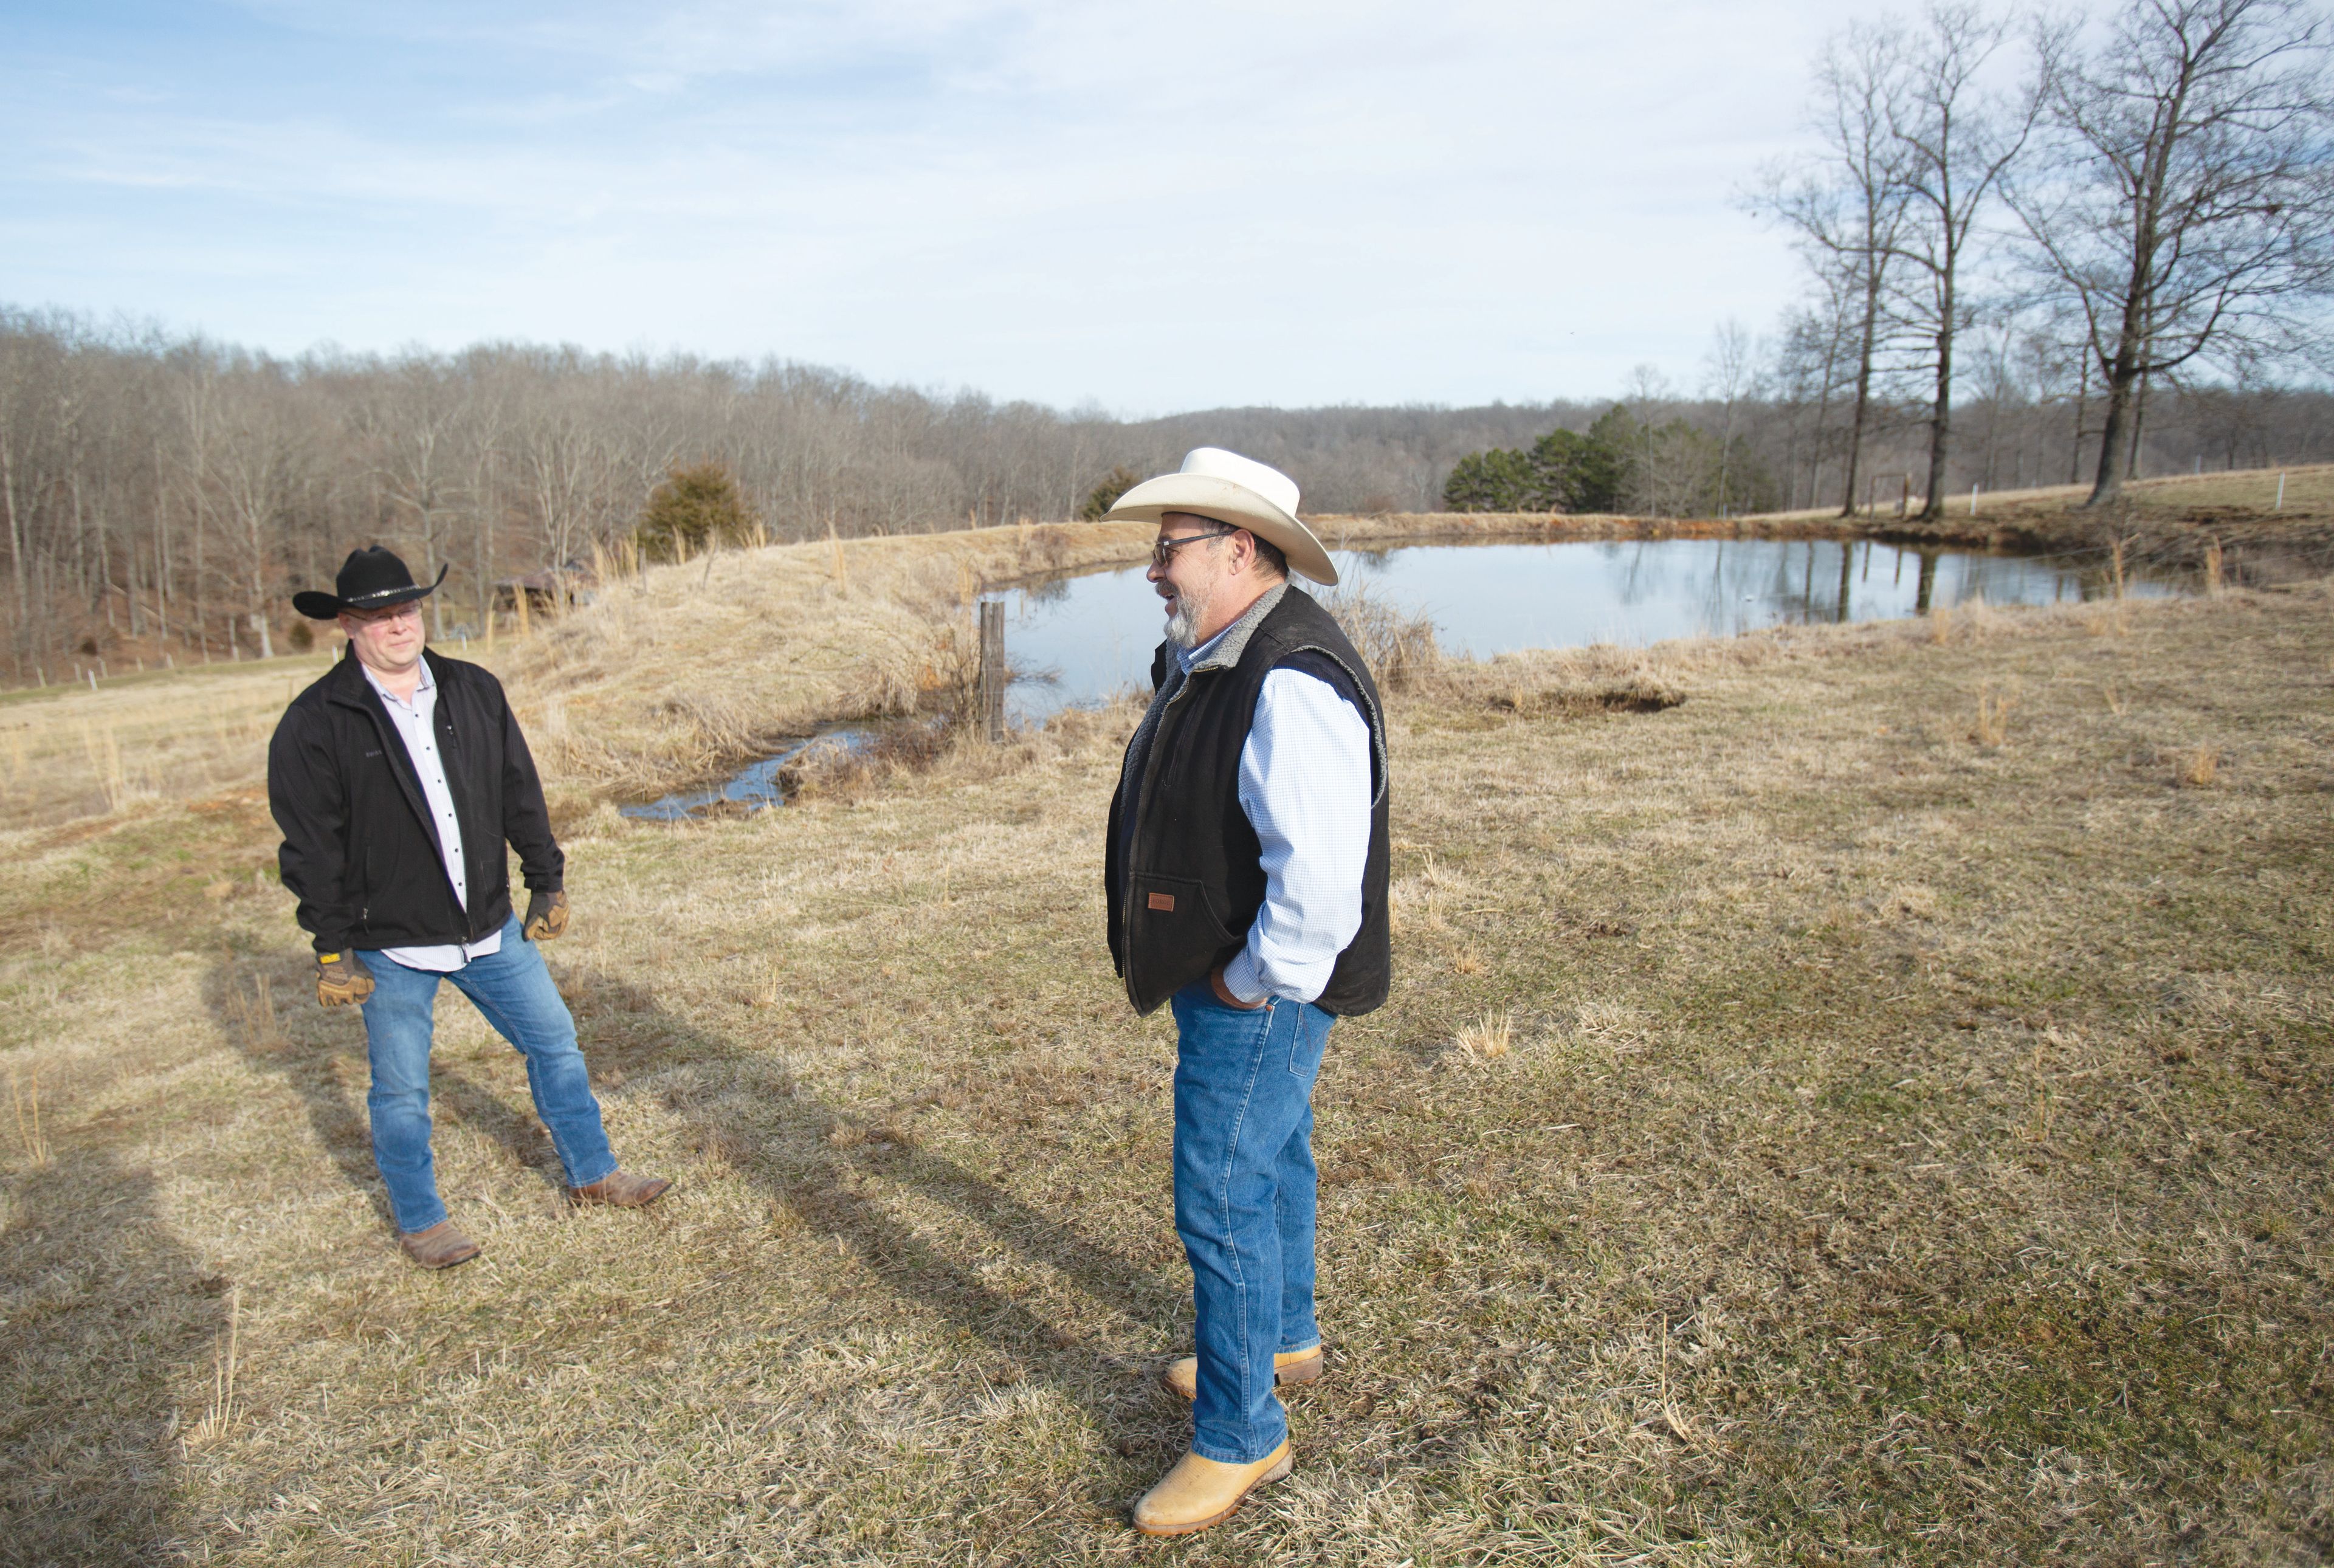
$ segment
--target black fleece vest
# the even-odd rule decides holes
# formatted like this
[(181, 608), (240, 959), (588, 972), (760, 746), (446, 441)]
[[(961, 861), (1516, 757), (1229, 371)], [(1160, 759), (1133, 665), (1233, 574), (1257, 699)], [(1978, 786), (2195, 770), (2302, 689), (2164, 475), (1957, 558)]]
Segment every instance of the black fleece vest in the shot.
[(1378, 693), (1364, 661), (1333, 618), (1304, 592), (1288, 585), (1260, 601), (1227, 636), (1226, 643), (1186, 676), (1164, 644), (1153, 667), (1156, 695), (1129, 746), (1111, 812), (1104, 866), (1110, 947), (1133, 1005), (1145, 1015), (1240, 950), (1266, 896), (1259, 838), (1238, 799), (1239, 762), (1265, 678), (1275, 667), (1294, 666), (1325, 673), (1362, 712), (1372, 737), (1373, 803), (1361, 927), (1341, 955), (1317, 1005), (1339, 1016), (1366, 1013), (1384, 1004), (1389, 986), (1387, 755)]

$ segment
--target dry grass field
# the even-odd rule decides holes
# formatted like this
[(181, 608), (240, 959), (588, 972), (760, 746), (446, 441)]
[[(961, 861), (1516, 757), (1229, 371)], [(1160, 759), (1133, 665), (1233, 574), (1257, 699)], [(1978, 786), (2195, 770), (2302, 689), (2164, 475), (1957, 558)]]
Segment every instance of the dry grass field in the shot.
[[(1168, 1212), (1170, 1025), (1129, 1015), (1101, 948), (1098, 839), (1128, 708), (747, 818), (658, 826), (619, 818), (604, 791), (728, 722), (826, 700), (811, 682), (670, 719), (622, 694), (626, 668), (678, 703), (722, 704), (756, 654), (687, 603), (598, 629), (581, 618), (505, 661), (565, 770), (574, 929), (547, 953), (572, 1001), (622, 1157), (680, 1184), (647, 1214), (565, 1213), (516, 1060), (458, 1000), (440, 1007), (437, 1151), (448, 1201), (487, 1253), (443, 1276), (411, 1270), (394, 1251), (365, 1140), (362, 1024), (314, 1007), (262, 801), (249, 784), (0, 835), (0, 1562), (331, 1563), (2309, 1563), (2334, 1552), (2334, 1225), (2325, 1155), (2334, 1028), (2334, 593), (2301, 590), (1951, 617), (1453, 667), (1394, 697), (1398, 980), (1388, 1008), (1337, 1028), (1317, 1097), (1327, 1380), (1291, 1396), (1297, 1471), (1216, 1532), (1168, 1545), (1133, 1536), (1124, 1511), (1180, 1449), (1184, 1417), (1148, 1380), (1188, 1340), (1188, 1283)], [(836, 599), (877, 595), (848, 550)], [(933, 566), (908, 602), (947, 601), (951, 573)]]
[(0, 695), (0, 824), (19, 825), (139, 813), (163, 802), (181, 802), (264, 781), (265, 741), (291, 697), (329, 668), (329, 654), (114, 677), (95, 688), (72, 685)]

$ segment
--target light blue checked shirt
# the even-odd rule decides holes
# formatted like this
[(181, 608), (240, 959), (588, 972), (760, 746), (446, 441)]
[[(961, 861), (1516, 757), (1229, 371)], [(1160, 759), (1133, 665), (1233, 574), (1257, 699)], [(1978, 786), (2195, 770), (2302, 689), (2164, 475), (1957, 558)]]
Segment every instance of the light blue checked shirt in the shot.
[[(1260, 842), (1260, 864), (1267, 876), (1267, 894), (1241, 951), (1224, 967), (1224, 987), (1243, 1003), (1256, 1005), (1273, 996), (1310, 1003), (1326, 988), (1338, 956), (1358, 933), (1363, 918), (1363, 883), (1370, 841), (1373, 775), (1370, 732), (1360, 712), (1328, 683), (1303, 670), (1278, 668), (1265, 677), (1239, 764), (1239, 800)], [(1186, 676), (1225, 633), (1195, 649), (1176, 650)]]

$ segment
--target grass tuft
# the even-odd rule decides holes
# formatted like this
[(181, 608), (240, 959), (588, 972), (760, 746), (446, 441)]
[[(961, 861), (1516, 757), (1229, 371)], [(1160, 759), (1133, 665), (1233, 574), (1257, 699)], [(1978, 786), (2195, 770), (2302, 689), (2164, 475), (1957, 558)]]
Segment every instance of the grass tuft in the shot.
[(1486, 1011), (1458, 1033), (1456, 1043), (1462, 1053), (1473, 1059), (1489, 1061), (1506, 1057), (1511, 1050), (1514, 1024), (1512, 1013)]
[(33, 1170), (45, 1169), (52, 1164), (52, 1150), (42, 1127), (38, 1073), (32, 1073), (26, 1085), (20, 1087), (17, 1074), (13, 1069), (9, 1075), (13, 1115), (25, 1169)]
[(209, 1400), (202, 1419), (186, 1431), (185, 1442), (188, 1448), (213, 1442), (225, 1436), (235, 1419), (237, 1398), (236, 1383), (240, 1346), (240, 1288), (229, 1293), (229, 1321), (224, 1345), (215, 1344), (213, 1371)]
[(2018, 705), (2017, 697), (2007, 693), (1998, 694), (1985, 688), (1979, 695), (1976, 721), (1971, 738), (1980, 746), (1999, 747), (2007, 741), (2009, 715)]

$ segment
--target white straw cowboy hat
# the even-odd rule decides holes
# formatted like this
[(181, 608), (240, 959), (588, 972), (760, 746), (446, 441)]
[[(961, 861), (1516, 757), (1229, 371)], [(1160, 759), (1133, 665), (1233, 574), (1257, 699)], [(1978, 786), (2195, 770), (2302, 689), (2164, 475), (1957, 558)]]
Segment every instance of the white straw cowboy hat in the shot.
[(1292, 570), (1323, 585), (1335, 586), (1340, 578), (1321, 542), (1296, 516), (1300, 493), (1295, 481), (1272, 467), (1221, 448), (1202, 447), (1188, 453), (1179, 472), (1152, 478), (1128, 490), (1106, 514), (1106, 520), (1132, 520), (1157, 523), (1164, 513), (1191, 514), (1252, 533), (1282, 550)]

